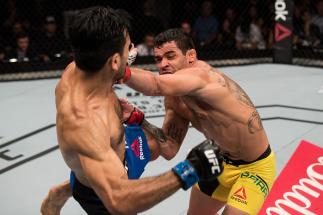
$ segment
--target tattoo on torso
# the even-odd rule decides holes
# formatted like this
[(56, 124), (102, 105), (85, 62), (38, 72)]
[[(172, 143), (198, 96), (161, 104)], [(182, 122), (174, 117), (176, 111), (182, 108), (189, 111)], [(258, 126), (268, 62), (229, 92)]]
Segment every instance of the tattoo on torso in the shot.
[(262, 124), (261, 119), (257, 111), (255, 110), (253, 111), (249, 119), (248, 120), (248, 129), (249, 133), (253, 134), (254, 133), (263, 129), (263, 125)]
[(248, 132), (252, 134), (263, 129), (263, 127), (260, 116), (256, 109), (255, 109), (254, 105), (249, 97), (241, 87), (236, 83), (224, 75), (223, 76), (226, 81), (228, 89), (230, 90), (240, 103), (241, 103), (248, 106), (249, 107), (254, 109), (254, 110), (251, 114), (248, 120)]
[(224, 74), (223, 76), (227, 84), (228, 89), (229, 89), (238, 100), (241, 103), (253, 108), (254, 106), (254, 105), (251, 100), (242, 88), (236, 83), (226, 76)]

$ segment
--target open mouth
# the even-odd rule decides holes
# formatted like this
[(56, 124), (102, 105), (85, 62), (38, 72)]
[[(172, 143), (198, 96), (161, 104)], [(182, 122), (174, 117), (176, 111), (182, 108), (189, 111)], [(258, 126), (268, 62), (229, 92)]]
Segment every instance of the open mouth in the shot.
[(160, 75), (171, 74), (173, 73), (169, 72), (166, 72), (162, 71), (164, 72), (160, 73)]

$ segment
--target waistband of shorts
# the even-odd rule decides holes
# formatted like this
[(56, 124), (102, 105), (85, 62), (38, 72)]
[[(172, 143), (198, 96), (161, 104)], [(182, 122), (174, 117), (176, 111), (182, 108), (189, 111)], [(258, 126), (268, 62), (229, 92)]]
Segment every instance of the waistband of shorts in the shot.
[(228, 164), (236, 166), (250, 164), (263, 159), (267, 157), (271, 154), (271, 149), (269, 144), (267, 148), (256, 160), (255, 160), (247, 162), (248, 161), (240, 160), (235, 160), (231, 159), (225, 155), (223, 155), (224, 162)]

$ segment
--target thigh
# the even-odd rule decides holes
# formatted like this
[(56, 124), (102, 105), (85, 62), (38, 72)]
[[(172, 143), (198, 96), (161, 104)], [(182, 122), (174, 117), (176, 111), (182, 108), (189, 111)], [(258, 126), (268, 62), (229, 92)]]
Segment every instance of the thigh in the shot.
[(224, 210), (222, 214), (223, 215), (250, 215), (250, 214), (234, 207), (227, 205)]
[(199, 214), (208, 215), (213, 215), (217, 212), (224, 206), (225, 202), (220, 201), (212, 198), (212, 197), (207, 195), (202, 192), (195, 186), (193, 186), (191, 190), (190, 202), (189, 203), (188, 215), (201, 215)]
[[(228, 197), (227, 203), (228, 207), (227, 211), (233, 211), (227, 214), (244, 214), (243, 212), (248, 213), (246, 214), (256, 215), (261, 208), (262, 204), (263, 204), (268, 193), (268, 187), (266, 182), (260, 177), (255, 174), (248, 172), (242, 172), (241, 175), (234, 185), (233, 185)], [(241, 211), (241, 213), (234, 213), (234, 209), (237, 209)], [(231, 210), (230, 207), (234, 207)]]

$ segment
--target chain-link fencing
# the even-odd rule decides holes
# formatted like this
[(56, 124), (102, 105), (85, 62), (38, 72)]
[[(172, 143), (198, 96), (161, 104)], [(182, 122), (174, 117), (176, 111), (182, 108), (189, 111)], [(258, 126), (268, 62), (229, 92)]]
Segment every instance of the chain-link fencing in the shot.
[[(154, 37), (160, 32), (169, 28), (180, 28), (193, 38), (200, 59), (208, 60), (212, 65), (218, 66), (276, 62), (275, 57), (281, 48), (276, 42), (289, 38), (290, 46), (283, 44), (285, 48), (289, 49), (292, 57), (291, 63), (322, 66), (321, 60), (323, 53), (323, 0), (317, 0), (175, 0), (108, 0), (69, 0), (65, 1), (53, 0), (7, 0), (2, 2), (0, 10), (1, 29), (0, 34), (0, 80), (11, 80), (59, 77), (60, 72), (72, 59), (72, 53), (69, 45), (67, 28), (70, 18), (75, 11), (95, 5), (109, 6), (126, 10), (133, 17), (131, 36), (132, 40), (138, 48), (139, 54), (136, 64), (154, 64), (153, 47)], [(276, 24), (280, 17), (285, 23)], [(145, 65), (150, 68), (154, 68), (153, 65)], [(29, 75), (20, 75), (31, 71)]]

